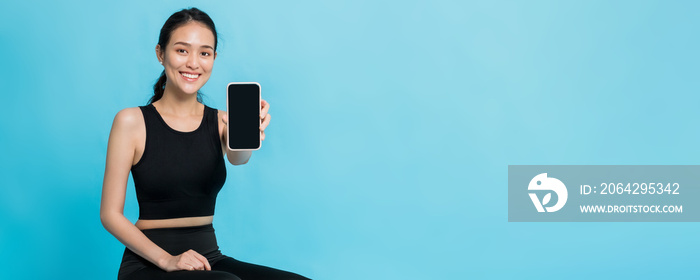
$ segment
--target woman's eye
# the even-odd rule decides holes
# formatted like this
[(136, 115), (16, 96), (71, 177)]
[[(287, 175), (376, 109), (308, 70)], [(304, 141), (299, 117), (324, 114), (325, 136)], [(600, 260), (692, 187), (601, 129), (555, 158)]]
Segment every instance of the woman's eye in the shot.
[(202, 52), (201, 54), (204, 56), (208, 56), (211, 55), (207, 52)]
[(186, 50), (182, 49), (178, 49), (177, 52), (182, 53), (186, 53)]

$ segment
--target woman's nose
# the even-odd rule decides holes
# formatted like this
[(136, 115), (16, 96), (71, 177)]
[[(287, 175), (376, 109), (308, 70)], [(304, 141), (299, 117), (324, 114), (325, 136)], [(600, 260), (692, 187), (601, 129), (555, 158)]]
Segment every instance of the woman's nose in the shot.
[(196, 54), (192, 54), (190, 55), (189, 55), (187, 60), (187, 64), (186, 66), (192, 69), (197, 69), (199, 65), (198, 60), (198, 58)]

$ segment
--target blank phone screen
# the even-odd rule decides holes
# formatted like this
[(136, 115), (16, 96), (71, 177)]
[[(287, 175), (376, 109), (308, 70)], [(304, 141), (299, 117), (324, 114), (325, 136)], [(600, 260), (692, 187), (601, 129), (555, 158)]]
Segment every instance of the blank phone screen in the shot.
[(230, 149), (258, 149), (260, 145), (260, 116), (260, 87), (256, 84), (228, 84), (228, 91), (228, 140)]

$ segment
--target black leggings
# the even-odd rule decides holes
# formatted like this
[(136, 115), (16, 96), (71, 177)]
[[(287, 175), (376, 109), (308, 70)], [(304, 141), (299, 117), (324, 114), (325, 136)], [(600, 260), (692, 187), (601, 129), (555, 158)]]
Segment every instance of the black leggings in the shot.
[(190, 249), (198, 252), (208, 259), (212, 269), (208, 271), (189, 271), (183, 270), (170, 272), (166, 272), (127, 248), (125, 249), (118, 275), (118, 280), (130, 280), (153, 279), (174, 280), (183, 279), (202, 280), (206, 279), (213, 280), (225, 279), (236, 280), (310, 280), (298, 274), (272, 268), (239, 261), (231, 257), (222, 254), (217, 243), (212, 223), (201, 226), (149, 229), (141, 230), (149, 239), (172, 255), (178, 255)]

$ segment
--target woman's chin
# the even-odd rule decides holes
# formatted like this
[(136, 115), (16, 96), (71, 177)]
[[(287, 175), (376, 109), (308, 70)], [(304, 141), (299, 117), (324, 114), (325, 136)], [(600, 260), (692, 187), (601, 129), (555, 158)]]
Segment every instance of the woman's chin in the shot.
[(182, 91), (188, 94), (196, 94), (204, 85), (204, 83), (199, 83), (195, 84), (194, 83), (190, 84), (186, 84), (181, 87)]
[(182, 92), (187, 95), (196, 95), (199, 89), (200, 88), (192, 87), (191, 87), (180, 88), (181, 92)]
[(171, 84), (173, 90), (177, 91), (175, 92), (180, 92), (180, 94), (191, 95), (196, 95), (203, 85), (204, 84), (194, 83), (175, 83)]

